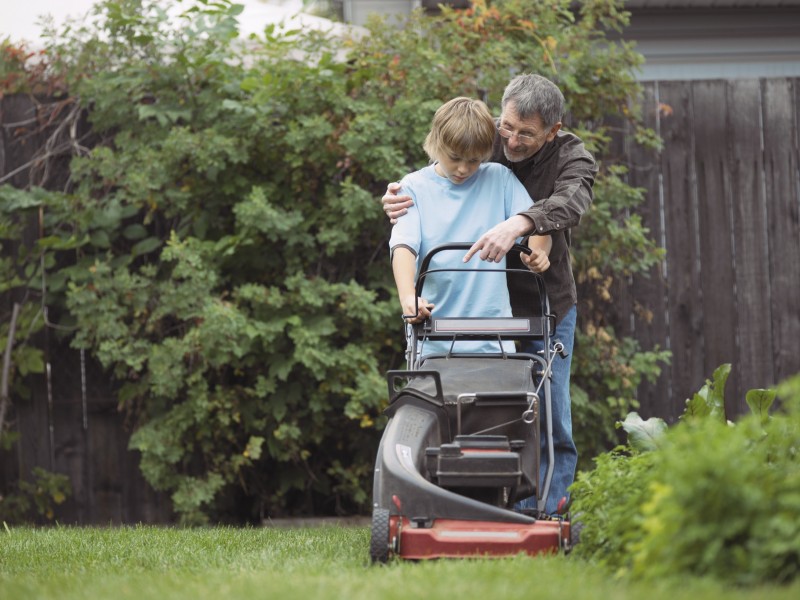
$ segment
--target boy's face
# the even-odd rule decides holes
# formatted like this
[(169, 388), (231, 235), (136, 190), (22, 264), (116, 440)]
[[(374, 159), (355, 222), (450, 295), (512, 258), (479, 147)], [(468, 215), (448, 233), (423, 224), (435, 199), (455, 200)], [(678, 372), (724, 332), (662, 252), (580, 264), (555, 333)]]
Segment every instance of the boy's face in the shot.
[(438, 158), (438, 162), (436, 166), (436, 170), (438, 174), (447, 178), (454, 184), (459, 185), (468, 180), (478, 169), (483, 160), (481, 157), (463, 157), (446, 149)]

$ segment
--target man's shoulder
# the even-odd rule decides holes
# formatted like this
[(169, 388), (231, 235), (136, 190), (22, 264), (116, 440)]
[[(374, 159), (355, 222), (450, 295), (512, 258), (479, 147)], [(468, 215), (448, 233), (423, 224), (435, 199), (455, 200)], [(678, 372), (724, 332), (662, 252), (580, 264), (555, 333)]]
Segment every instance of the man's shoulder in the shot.
[(561, 140), (565, 140), (576, 141), (582, 144), (582, 140), (575, 134), (569, 131), (563, 129), (559, 129), (557, 133), (557, 138)]
[(575, 134), (567, 131), (559, 130), (554, 141), (560, 155), (568, 155), (576, 157), (591, 157), (582, 140)]

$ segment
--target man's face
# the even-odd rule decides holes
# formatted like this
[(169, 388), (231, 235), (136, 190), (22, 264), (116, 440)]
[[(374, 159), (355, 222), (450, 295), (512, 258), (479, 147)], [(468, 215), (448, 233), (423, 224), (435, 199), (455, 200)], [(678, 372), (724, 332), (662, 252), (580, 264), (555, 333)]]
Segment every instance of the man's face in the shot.
[(553, 140), (561, 126), (560, 122), (547, 129), (539, 115), (526, 119), (521, 119), (517, 113), (515, 103), (510, 100), (502, 111), (499, 127), (499, 132), (501, 136), (505, 157), (511, 162), (520, 162), (529, 158), (538, 152), (544, 144)]

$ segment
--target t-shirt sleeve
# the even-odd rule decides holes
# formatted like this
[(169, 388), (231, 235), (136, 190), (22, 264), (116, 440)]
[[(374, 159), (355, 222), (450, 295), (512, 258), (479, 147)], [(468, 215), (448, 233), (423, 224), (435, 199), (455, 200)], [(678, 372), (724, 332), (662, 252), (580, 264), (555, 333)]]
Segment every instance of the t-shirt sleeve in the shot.
[(408, 178), (404, 178), (401, 182), (401, 186), (402, 192), (411, 197), (414, 203), (409, 209), (407, 213), (398, 219), (397, 223), (393, 226), (389, 242), (390, 256), (394, 249), (401, 246), (407, 248), (418, 256), (420, 251), (421, 243), (421, 222), (420, 213), (414, 188), (408, 180)]

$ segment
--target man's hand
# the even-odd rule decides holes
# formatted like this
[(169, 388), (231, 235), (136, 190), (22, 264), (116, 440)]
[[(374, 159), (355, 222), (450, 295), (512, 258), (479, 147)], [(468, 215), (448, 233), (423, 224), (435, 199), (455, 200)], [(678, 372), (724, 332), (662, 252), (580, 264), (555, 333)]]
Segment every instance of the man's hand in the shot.
[(533, 248), (531, 254), (527, 255), (523, 253), (520, 253), (520, 257), (523, 263), (532, 271), (536, 273), (541, 273), (547, 270), (550, 266), (549, 255), (543, 250)]
[(490, 229), (479, 238), (463, 258), (463, 262), (468, 262), (474, 254), (480, 251), (479, 259), (493, 262), (500, 262), (518, 238), (529, 232), (533, 227), (532, 221), (527, 217), (520, 215), (515, 215)]
[(397, 219), (406, 214), (408, 207), (412, 206), (413, 202), (410, 196), (404, 195), (396, 195), (400, 188), (400, 183), (388, 183), (386, 194), (382, 198), (383, 209), (392, 224), (396, 223)]

